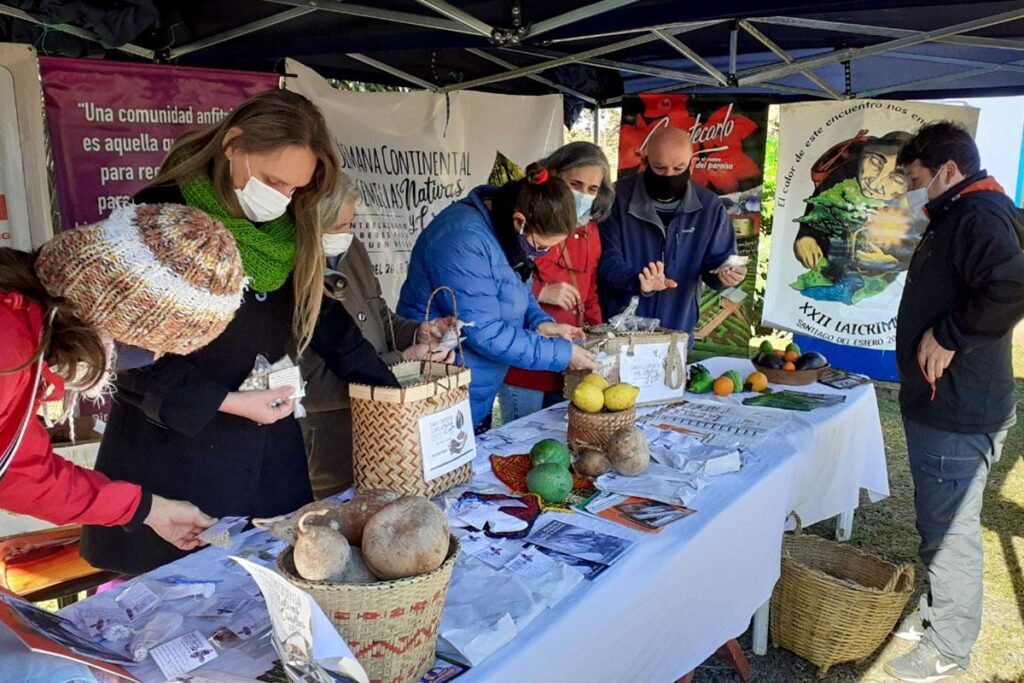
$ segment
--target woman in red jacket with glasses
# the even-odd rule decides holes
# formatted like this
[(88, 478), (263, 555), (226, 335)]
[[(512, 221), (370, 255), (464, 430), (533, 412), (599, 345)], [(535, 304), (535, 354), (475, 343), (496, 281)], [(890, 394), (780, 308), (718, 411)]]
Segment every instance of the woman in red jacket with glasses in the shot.
[[(598, 325), (603, 322), (597, 294), (597, 268), (601, 253), (601, 243), (596, 224), (607, 216), (614, 199), (607, 158), (599, 147), (589, 142), (574, 142), (563, 146), (538, 163), (571, 186), (577, 213), (577, 228), (571, 236), (535, 262), (538, 270), (533, 275), (532, 289), (543, 309), (558, 322), (579, 327)], [(503, 424), (538, 411), (562, 400), (563, 377), (560, 373), (523, 370), (513, 367), (508, 373), (498, 395)]]

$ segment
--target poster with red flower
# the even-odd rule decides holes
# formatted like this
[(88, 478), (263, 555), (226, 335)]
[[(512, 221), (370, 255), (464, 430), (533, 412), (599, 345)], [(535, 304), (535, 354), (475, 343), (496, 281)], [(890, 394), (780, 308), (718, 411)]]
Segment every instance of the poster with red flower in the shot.
[(694, 146), (694, 158), (691, 164), (691, 180), (717, 193), (728, 211), (736, 233), (738, 254), (751, 258), (747, 278), (740, 286), (721, 293), (706, 288), (699, 299), (701, 315), (695, 332), (697, 349), (722, 354), (747, 354), (752, 328), (752, 307), (757, 258), (757, 246), (761, 220), (761, 199), (769, 101), (765, 99), (676, 94), (642, 94), (623, 98), (618, 167), (619, 178), (644, 171), (644, 148), (651, 134), (660, 127), (672, 126), (689, 132)]

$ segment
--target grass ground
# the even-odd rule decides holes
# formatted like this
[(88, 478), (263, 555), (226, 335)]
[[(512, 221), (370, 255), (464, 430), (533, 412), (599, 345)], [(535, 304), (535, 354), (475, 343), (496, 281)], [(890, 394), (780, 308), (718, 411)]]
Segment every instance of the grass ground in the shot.
[[(968, 683), (1024, 683), (1024, 500), (1024, 430), (1018, 426), (1010, 431), (1000, 462), (994, 466), (989, 478), (982, 515), (985, 556), (985, 587), (983, 627), (974, 651), (971, 672), (956, 680)], [(885, 439), (891, 497), (873, 505), (864, 499), (856, 514), (852, 545), (897, 562), (916, 562), (917, 590), (910, 604), (915, 602), (924, 585), (925, 570), (915, 556), (918, 539), (914, 525), (913, 490), (907, 463), (906, 447), (896, 398), (879, 395), (879, 407)], [(910, 644), (890, 637), (869, 660), (861, 664), (836, 665), (820, 680), (815, 667), (789, 652), (773, 648), (763, 657), (751, 656), (752, 680), (761, 683), (798, 683), (816, 681), (831, 683), (881, 683), (894, 680), (884, 673), (882, 666), (885, 662), (908, 651)], [(726, 665), (711, 660), (698, 670), (695, 682), (700, 683), (725, 683), (739, 680)], [(811, 526), (809, 531), (828, 537), (834, 534), (834, 520)], [(1015, 349), (1016, 376), (1024, 379), (1024, 348)], [(1017, 394), (1019, 407), (1024, 396), (1024, 380), (1018, 379)], [(745, 650), (751, 652), (748, 634), (740, 640)], [(1018, 413), (1024, 417), (1024, 409), (1018, 407)]]

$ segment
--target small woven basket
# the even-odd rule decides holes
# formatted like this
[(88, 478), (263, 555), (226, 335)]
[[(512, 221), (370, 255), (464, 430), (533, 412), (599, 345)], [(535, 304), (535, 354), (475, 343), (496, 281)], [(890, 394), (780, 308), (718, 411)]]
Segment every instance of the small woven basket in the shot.
[(799, 517), (793, 513), (797, 523), (796, 532), (784, 540), (780, 578), (773, 591), (770, 608), (770, 630), (773, 646), (787, 649), (818, 666), (818, 677), (823, 677), (834, 664), (862, 660), (871, 655), (886, 638), (900, 617), (913, 590), (914, 572), (912, 565), (906, 563), (897, 565), (844, 544), (812, 535), (803, 535)]
[(582, 411), (570, 404), (568, 411), (568, 420), (567, 441), (569, 449), (575, 451), (584, 446), (588, 446), (605, 449), (612, 435), (622, 428), (635, 426), (636, 420), (636, 408), (632, 407), (626, 410), (615, 412), (587, 413)]
[[(472, 479), (472, 462), (467, 463), (448, 473), (429, 480), (425, 479), (419, 427), (419, 420), (466, 401), (465, 428), (472, 435), (473, 425), (468, 406), (471, 371), (464, 366), (427, 361), (408, 361), (392, 366), (391, 370), (402, 386), (398, 388), (372, 386), (354, 383), (349, 385), (352, 425), (354, 482), (357, 490), (384, 489), (407, 495), (418, 495), (431, 498)], [(454, 308), (454, 291), (442, 286), (432, 293), (426, 309), (427, 320), (434, 295), (443, 289), (451, 294)], [(459, 343), (459, 357), (464, 357)]]
[(279, 554), (277, 565), (279, 573), (296, 586), (310, 594), (345, 640), (373, 683), (416, 683), (433, 666), (439, 623), (455, 561), (460, 547), (458, 539), (452, 535), (448, 555), (440, 567), (429, 573), (403, 579), (366, 584), (337, 584), (306, 581), (295, 570), (292, 547)]

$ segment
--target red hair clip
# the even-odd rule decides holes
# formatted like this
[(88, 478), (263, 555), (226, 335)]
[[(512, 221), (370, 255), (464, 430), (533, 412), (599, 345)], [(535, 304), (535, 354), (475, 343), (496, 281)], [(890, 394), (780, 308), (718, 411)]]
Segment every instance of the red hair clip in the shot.
[(537, 185), (546, 183), (549, 178), (548, 170), (545, 168), (541, 168), (535, 172), (530, 180), (531, 184)]

